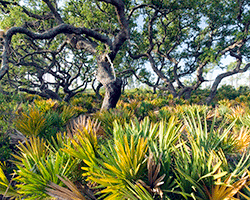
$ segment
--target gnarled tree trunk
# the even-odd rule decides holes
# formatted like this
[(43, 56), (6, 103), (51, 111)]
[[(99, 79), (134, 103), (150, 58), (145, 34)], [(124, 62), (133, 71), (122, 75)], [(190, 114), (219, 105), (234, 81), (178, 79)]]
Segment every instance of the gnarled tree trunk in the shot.
[(105, 85), (104, 86), (105, 90), (105, 94), (101, 109), (102, 110), (108, 110), (112, 108), (115, 108), (117, 103), (119, 99), (121, 94), (121, 90), (122, 82), (121, 80), (117, 78), (116, 80)]
[(103, 54), (103, 55), (98, 56), (97, 61), (98, 66), (97, 73), (97, 80), (102, 84), (105, 89), (105, 94), (101, 109), (102, 110), (108, 110), (112, 108), (115, 108), (118, 101), (120, 97), (121, 93), (122, 82), (121, 79), (117, 78), (116, 77), (114, 70), (113, 65), (107, 54)]

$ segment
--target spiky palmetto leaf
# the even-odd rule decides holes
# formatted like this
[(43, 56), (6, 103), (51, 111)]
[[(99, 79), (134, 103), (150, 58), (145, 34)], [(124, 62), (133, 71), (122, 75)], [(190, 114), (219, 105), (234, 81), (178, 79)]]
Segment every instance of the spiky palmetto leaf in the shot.
[(180, 139), (180, 134), (183, 130), (184, 128), (180, 122), (176, 117), (172, 116), (169, 120), (170, 121), (164, 121), (162, 120), (159, 124), (159, 129), (157, 134), (158, 138), (159, 150), (163, 152), (165, 151), (170, 152), (172, 151), (172, 147), (175, 146), (178, 141), (179, 137)]
[(250, 127), (250, 114), (245, 114), (245, 115), (240, 117), (240, 119), (243, 125), (247, 127)]
[(33, 137), (31, 137), (23, 143), (18, 143), (20, 144), (16, 147), (21, 151), (19, 151), (19, 155), (13, 155), (16, 159), (15, 163), (21, 165), (25, 165), (25, 163), (21, 163), (24, 161), (24, 157), (25, 159), (27, 158), (31, 165), (30, 166), (35, 164), (36, 163), (46, 155), (47, 155), (48, 149), (46, 148), (46, 144), (43, 138)]
[(39, 109), (34, 106), (29, 110), (29, 114), (23, 113), (15, 119), (15, 125), (18, 130), (23, 134), (27, 136), (36, 136), (40, 133), (42, 132), (45, 127), (46, 123), (45, 118), (43, 113), (39, 111)]
[(63, 151), (83, 161), (89, 166), (91, 165), (91, 162), (94, 166), (96, 164), (95, 159), (98, 153), (97, 152), (98, 148), (99, 148), (97, 135), (95, 130), (91, 125), (91, 123), (87, 123), (89, 127), (82, 126), (79, 128), (73, 128), (73, 131), (68, 133), (70, 135), (71, 141), (71, 145), (68, 144), (64, 146), (67, 147), (63, 149)]
[(73, 137), (73, 135), (78, 133), (79, 132), (84, 132), (86, 137), (88, 137), (88, 139), (94, 143), (96, 142), (97, 135), (101, 134), (105, 134), (102, 131), (101, 124), (102, 123), (97, 120), (99, 119), (91, 119), (89, 116), (88, 119), (85, 115), (81, 115), (71, 123), (71, 127), (69, 128), (68, 129), (68, 134), (72, 139)]
[[(243, 189), (239, 192), (240, 194), (243, 198), (243, 199), (250, 200), (250, 189), (249, 185), (250, 187), (250, 183), (249, 179), (248, 179), (246, 184), (244, 185)], [(250, 177), (250, 173), (248, 169), (247, 171), (248, 175), (248, 177)]]
[(220, 170), (220, 168), (219, 167), (213, 175), (214, 181), (214, 183), (210, 189), (208, 189), (204, 184), (204, 188), (208, 197), (209, 200), (215, 200), (236, 199), (234, 200), (239, 199), (234, 197), (246, 184), (249, 177), (247, 174), (248, 173), (244, 173), (240, 179), (232, 183), (231, 183), (233, 175), (234, 174), (230, 174), (223, 182), (222, 179), (223, 175)]
[[(213, 159), (214, 161), (216, 155), (212, 152), (209, 156), (204, 149), (205, 148), (201, 148), (193, 141), (191, 148), (185, 144), (184, 144), (178, 148), (175, 149), (175, 157), (174, 155), (175, 166), (174, 170), (176, 177), (176, 181), (178, 184), (182, 192), (181, 193), (179, 193), (186, 197), (186, 194), (195, 196), (194, 195), (194, 194), (196, 190), (200, 197), (204, 199), (202, 200), (206, 200), (206, 195), (201, 184), (201, 182), (199, 182), (200, 177), (202, 177), (208, 174), (212, 171), (212, 167)], [(211, 180), (209, 179), (205, 179), (206, 183), (210, 185), (211, 184)]]
[(190, 106), (192, 105), (187, 105), (177, 106), (178, 108), (176, 111), (178, 112), (190, 114), (195, 113), (203, 114), (203, 113), (207, 112), (208, 108), (208, 106), (204, 105), (197, 105), (193, 104), (195, 105)]
[(153, 153), (158, 158), (162, 156), (161, 165), (161, 170), (160, 175), (166, 174), (166, 178), (167, 177), (164, 181), (164, 186), (163, 184), (162, 189), (167, 190), (175, 187), (176, 183), (174, 180), (174, 173), (172, 169), (172, 167), (174, 156), (173, 151), (174, 153), (175, 148), (177, 148), (182, 145), (179, 141), (179, 140), (181, 136), (181, 132), (183, 132), (183, 128), (184, 128), (181, 122), (175, 116), (171, 116), (168, 121), (164, 120), (163, 120), (158, 123), (157, 136), (155, 140), (153, 140), (149, 141), (149, 145), (150, 149)]
[(160, 190), (160, 186), (164, 184), (164, 180), (165, 174), (159, 177), (160, 170), (161, 166), (161, 162), (160, 162), (162, 154), (159, 158), (158, 163), (156, 163), (154, 159), (153, 154), (150, 150), (149, 152), (149, 155), (147, 163), (148, 175), (148, 184), (147, 184), (143, 181), (142, 180), (138, 180), (138, 184), (139, 183), (145, 188), (152, 194), (158, 194), (161, 198), (162, 200), (163, 196), (163, 193), (161, 189)]
[(238, 178), (238, 175), (243, 173), (244, 170), (249, 167), (249, 156), (242, 156), (242, 157), (235, 167), (233, 172), (231, 174), (227, 168), (224, 172), (223, 169), (225, 165), (228, 167), (224, 156), (222, 150), (218, 152), (212, 151), (208, 154), (204, 149), (198, 146), (195, 140), (190, 140), (191, 144), (191, 148), (185, 144), (178, 149), (176, 149), (175, 166), (176, 174), (177, 178), (176, 180), (182, 192), (181, 194), (186, 197), (191, 196), (196, 199), (205, 200), (219, 200), (230, 199), (245, 185), (247, 178), (244, 174), (242, 178)]
[(59, 106), (59, 102), (56, 100), (48, 99), (44, 100), (46, 99), (36, 99), (34, 100), (34, 104), (41, 112), (45, 113), (51, 110), (54, 110), (58, 108)]
[(135, 145), (135, 141), (132, 135), (129, 139), (125, 134), (123, 141), (119, 141), (115, 140), (115, 146), (111, 145), (111, 144), (107, 147), (103, 147), (104, 154), (99, 153), (100, 159), (96, 159), (98, 165), (94, 167), (90, 166), (83, 168), (86, 172), (84, 175), (88, 177), (88, 179), (101, 185), (99, 186), (105, 188), (101, 192), (106, 200), (113, 199), (121, 199), (124, 197), (123, 190), (126, 189), (127, 183), (126, 181), (134, 182), (140, 178), (144, 173), (145, 164), (145, 155), (147, 152), (148, 147), (147, 144), (147, 140), (143, 138), (138, 138)]
[(203, 147), (206, 152), (209, 152), (214, 150), (217, 151), (221, 148), (225, 154), (230, 154), (236, 152), (237, 150), (236, 144), (237, 142), (234, 137), (234, 136), (231, 132), (235, 124), (235, 120), (227, 126), (224, 126), (227, 124), (221, 123), (219, 127), (216, 128), (215, 124), (216, 120), (216, 114), (213, 116), (215, 116), (211, 124), (209, 126), (207, 120), (206, 110), (203, 111), (203, 117), (198, 111), (194, 113), (191, 109), (190, 111), (185, 113), (183, 117), (184, 118), (184, 122), (186, 126), (186, 130), (185, 135), (187, 135), (188, 139), (193, 138), (196, 142), (196, 143), (199, 147)]
[(62, 152), (62, 149), (65, 148), (65, 145), (69, 145), (70, 147), (71, 143), (71, 138), (69, 137), (68, 136), (66, 132), (62, 133), (58, 132), (60, 133), (57, 133), (55, 137), (51, 137), (50, 141), (46, 141), (48, 148), (49, 146), (48, 150), (51, 151), (55, 152), (54, 153), (58, 152)]
[(240, 131), (234, 130), (234, 133), (236, 141), (237, 141), (236, 146), (238, 150), (238, 151), (242, 152), (246, 150), (249, 146), (250, 142), (250, 128), (245, 127), (241, 127)]
[(76, 119), (75, 119), (71, 125), (71, 131), (74, 132), (78, 131), (79, 130), (83, 131), (85, 129), (83, 128), (89, 129), (91, 126), (91, 128), (94, 132), (98, 132), (98, 131), (100, 128), (101, 122), (98, 121), (98, 119), (90, 119), (92, 118), (85, 116), (87, 115), (82, 115), (80, 116)]
[(249, 200), (250, 200), (250, 189), (249, 184), (245, 184), (241, 192), (240, 193), (240, 194), (244, 199)]
[(114, 121), (113, 125), (114, 127), (113, 131), (114, 139), (117, 140), (123, 141), (123, 136), (125, 135), (130, 136), (132, 135), (135, 139), (139, 137), (143, 137), (150, 141), (153, 140), (155, 140), (158, 136), (158, 130), (159, 124), (155, 124), (151, 123), (149, 117), (144, 118), (140, 123), (139, 120), (136, 118), (132, 119), (129, 124), (127, 123), (122, 124), (118, 121)]
[(4, 196), (2, 197), (18, 197), (21, 195), (12, 187), (11, 182), (11, 180), (9, 183), (9, 181), (5, 175), (0, 165), (0, 194)]
[(123, 193), (124, 199), (135, 200), (154, 200), (154, 199), (151, 195), (142, 185), (138, 184), (133, 184), (129, 181), (125, 181), (127, 182), (127, 187), (121, 191)]
[(149, 142), (151, 147), (155, 146), (156, 147), (153, 151), (159, 150), (158, 154), (163, 153), (161, 152), (169, 151), (173, 145), (175, 145), (179, 138), (182, 131), (182, 125), (178, 120), (176, 117), (172, 116), (168, 121), (162, 120), (158, 123), (151, 123), (149, 117), (143, 118), (145, 119), (140, 122), (136, 117), (134, 120), (131, 120), (130, 124), (125, 123), (124, 126), (117, 121), (114, 122), (114, 128), (113, 132), (114, 136), (114, 139), (117, 140), (123, 141), (123, 136), (126, 135), (131, 136), (131, 134), (134, 138), (141, 137), (146, 138)]
[[(114, 130), (113, 132), (115, 140), (122, 142), (125, 134), (129, 137), (132, 136), (137, 140), (137, 138), (142, 137), (147, 139), (149, 147), (156, 157), (160, 157), (162, 154), (161, 168), (164, 173), (168, 177), (164, 183), (164, 189), (168, 189), (172, 188), (176, 184), (173, 179), (174, 174), (171, 168), (172, 161), (173, 157), (172, 158), (174, 148), (177, 144), (183, 130), (182, 124), (174, 115), (167, 120), (163, 120), (157, 123), (151, 123), (148, 117), (147, 117), (139, 123), (139, 120), (135, 119), (128, 124), (123, 125), (116, 121), (114, 123)], [(163, 175), (163, 172), (160, 173)], [(181, 145), (180, 143), (177, 145)]]
[(113, 122), (116, 120), (120, 122), (121, 124), (125, 124), (125, 123), (130, 121), (130, 119), (134, 117), (133, 114), (133, 112), (128, 110), (129, 109), (123, 109), (116, 108), (109, 110), (95, 113), (95, 118), (96, 118), (102, 122), (102, 126), (105, 132), (108, 136), (112, 136), (113, 132)]
[(90, 190), (83, 187), (84, 186), (79, 186), (82, 188), (79, 188), (71, 181), (66, 177), (63, 178), (59, 176), (57, 177), (65, 184), (67, 188), (63, 187), (51, 182), (52, 183), (48, 184), (46, 190), (49, 195), (58, 199), (59, 200), (94, 200), (96, 199), (94, 195)]
[(78, 161), (69, 155), (64, 152), (60, 150), (56, 151), (43, 141), (43, 139), (32, 137), (30, 141), (26, 141), (25, 144), (20, 144), (19, 149), (19, 154), (14, 156), (16, 159), (15, 163), (17, 168), (17, 176), (14, 180), (17, 182), (16, 186), (18, 189), (18, 193), (23, 195), (24, 198), (35, 199), (40, 199), (45, 198), (48, 196), (45, 192), (45, 187), (50, 181), (61, 185), (62, 183), (57, 176), (57, 174), (61, 176), (64, 175), (70, 177), (73, 169), (75, 168)]
[(244, 108), (241, 106), (237, 105), (236, 107), (231, 107), (230, 109), (230, 113), (226, 113), (226, 117), (231, 121), (235, 121), (240, 122), (240, 121), (243, 115), (244, 116), (246, 113), (246, 108)]
[(62, 126), (66, 125), (70, 119), (74, 117), (75, 115), (76, 117), (76, 111), (74, 107), (70, 106), (64, 106), (62, 112), (60, 114), (61, 119), (62, 123)]

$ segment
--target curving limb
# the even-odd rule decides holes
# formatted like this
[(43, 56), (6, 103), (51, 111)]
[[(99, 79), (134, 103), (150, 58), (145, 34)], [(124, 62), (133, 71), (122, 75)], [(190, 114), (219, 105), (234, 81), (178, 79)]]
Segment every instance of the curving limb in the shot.
[(74, 34), (79, 35), (84, 34), (88, 35), (88, 36), (107, 44), (110, 45), (111, 43), (110, 39), (106, 36), (99, 33), (91, 30), (84, 27), (75, 27), (71, 25), (67, 24), (62, 24), (49, 30), (43, 33), (35, 33), (25, 28), (21, 27), (13, 27), (9, 29), (6, 33), (4, 40), (3, 50), (2, 57), (2, 67), (0, 70), (0, 80), (2, 79), (7, 72), (9, 68), (8, 59), (9, 49), (13, 35), (18, 34), (24, 34), (30, 38), (34, 40), (50, 39), (60, 34)]

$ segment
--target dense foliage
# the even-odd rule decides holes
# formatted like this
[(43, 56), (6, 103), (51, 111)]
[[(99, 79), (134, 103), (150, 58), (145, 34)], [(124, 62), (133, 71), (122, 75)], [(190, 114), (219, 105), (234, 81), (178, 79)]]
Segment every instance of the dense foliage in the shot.
[[(37, 96), (29, 95), (19, 96), (8, 99), (2, 98), (2, 105), (10, 110), (2, 110), (2, 120), (12, 125), (3, 124), (1, 136), (5, 132), (6, 137), (2, 142), (1, 150), (9, 149), (1, 158), (0, 179), (0, 193), (11, 197), (27, 199), (49, 199), (55, 197), (66, 199), (179, 199), (221, 200), (233, 198), (240, 199), (248, 199), (250, 195), (248, 170), (250, 165), (249, 147), (250, 141), (250, 107), (247, 87), (236, 90), (228, 86), (220, 87), (221, 92), (217, 96), (214, 108), (203, 105), (189, 105), (200, 101), (199, 96), (193, 95), (190, 101), (179, 99), (174, 99), (171, 94), (154, 93), (147, 89), (126, 91), (119, 102), (116, 109), (100, 113), (96, 112), (100, 105), (94, 95), (79, 95), (73, 98), (70, 105), (53, 100), (44, 100)], [(9, 148), (14, 146), (7, 138), (19, 140), (10, 162)], [(10, 165), (15, 174), (11, 175), (10, 169), (6, 170)], [(4, 112), (12, 113), (7, 119)], [(206, 90), (197, 92), (207, 95)], [(91, 115), (92, 120), (88, 117), (82, 115)], [(86, 102), (81, 105), (76, 102)], [(10, 131), (5, 131), (8, 126)]]

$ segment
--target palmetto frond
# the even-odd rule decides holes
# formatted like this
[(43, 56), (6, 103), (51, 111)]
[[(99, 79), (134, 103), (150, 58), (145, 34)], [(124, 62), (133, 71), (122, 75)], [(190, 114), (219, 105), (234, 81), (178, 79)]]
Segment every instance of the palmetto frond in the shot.
[(126, 190), (128, 186), (127, 180), (133, 183), (141, 177), (144, 173), (145, 155), (147, 152), (148, 147), (147, 144), (147, 140), (143, 138), (138, 138), (136, 142), (133, 136), (129, 137), (128, 139), (126, 135), (123, 137), (123, 141), (115, 141), (115, 146), (110, 144), (107, 148), (103, 147), (104, 154), (98, 154), (102, 159), (94, 159), (99, 163), (93, 167), (90, 165), (82, 169), (88, 172), (84, 175), (88, 176), (88, 180), (98, 183), (102, 188), (104, 188), (101, 192), (106, 200), (117, 199), (124, 199), (124, 190)]
[(71, 173), (75, 168), (79, 160), (73, 158), (69, 155), (60, 149), (56, 150), (50, 146), (52, 144), (48, 144), (38, 137), (32, 137), (23, 144), (20, 143), (19, 147), (18, 147), (20, 151), (18, 155), (13, 155), (16, 159), (15, 163), (18, 170), (16, 171), (17, 175), (14, 180), (17, 182), (16, 186), (18, 189), (18, 193), (24, 195), (24, 198), (39, 199), (45, 198), (48, 196), (45, 192), (45, 187), (49, 182), (53, 182), (57, 184), (63, 184), (56, 175), (71, 177)]
[(95, 133), (96, 133), (100, 130), (101, 126), (100, 126), (101, 124), (102, 123), (97, 120), (99, 119), (92, 119), (92, 121), (90, 117), (86, 117), (85, 115), (82, 115), (80, 116), (71, 123), (71, 127), (69, 131), (73, 134), (74, 133), (80, 131), (84, 131), (86, 129), (90, 131), (91, 130)]
[(11, 182), (12, 180), (9, 182), (3, 171), (1, 166), (2, 164), (0, 161), (0, 194), (2, 194), (4, 198), (5, 197), (17, 197), (21, 195), (12, 187)]
[(233, 174), (231, 174), (223, 181), (222, 182), (222, 178), (225, 174), (222, 173), (220, 169), (219, 167), (213, 175), (214, 179), (214, 183), (211, 188), (210, 191), (205, 185), (204, 188), (209, 200), (228, 200), (239, 199), (235, 197), (234, 197), (242, 188), (246, 184), (249, 177), (247, 174), (248, 173), (244, 173), (240, 179), (236, 181), (232, 184), (230, 183), (232, 180)]
[(42, 131), (45, 127), (46, 123), (45, 118), (43, 113), (39, 111), (39, 109), (34, 106), (29, 110), (29, 114), (23, 113), (15, 120), (15, 125), (18, 130), (23, 134), (26, 136), (36, 136), (40, 133), (42, 132)]
[(64, 176), (63, 178), (57, 175), (60, 180), (67, 186), (67, 188), (60, 186), (52, 182), (49, 184), (47, 186), (46, 190), (49, 195), (58, 199), (59, 200), (94, 200), (96, 199), (94, 195), (90, 190), (85, 188), (81, 185), (78, 187), (71, 181), (66, 177)]
[(250, 142), (250, 128), (245, 127), (241, 127), (240, 131), (239, 132), (235, 130), (234, 131), (235, 138), (237, 142), (236, 145), (238, 150), (242, 152), (242, 151), (246, 150), (249, 146)]
[(138, 184), (139, 183), (144, 187), (152, 194), (156, 194), (160, 195), (161, 198), (163, 198), (163, 193), (161, 189), (160, 190), (160, 186), (164, 184), (164, 183), (163, 179), (165, 178), (165, 174), (159, 177), (160, 170), (161, 166), (161, 162), (160, 162), (162, 154), (160, 156), (157, 164), (154, 159), (153, 154), (150, 150), (149, 152), (149, 155), (147, 163), (148, 175), (148, 185), (143, 181), (142, 180), (138, 180)]

